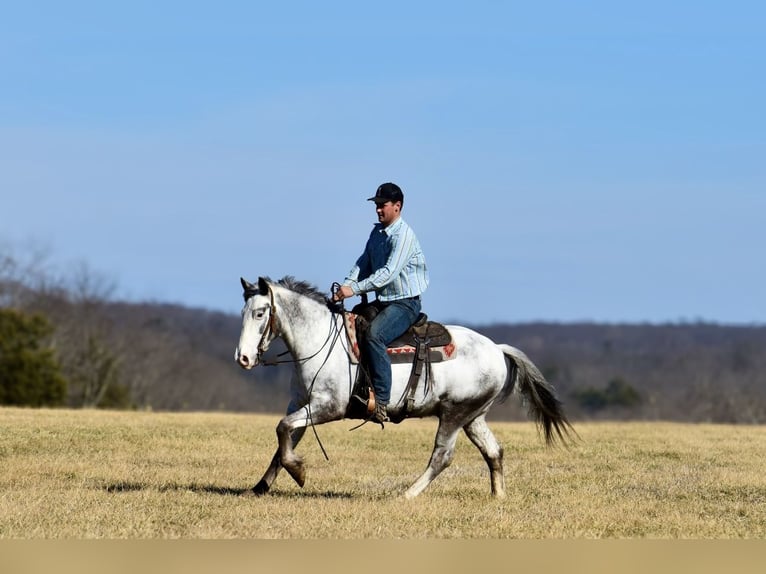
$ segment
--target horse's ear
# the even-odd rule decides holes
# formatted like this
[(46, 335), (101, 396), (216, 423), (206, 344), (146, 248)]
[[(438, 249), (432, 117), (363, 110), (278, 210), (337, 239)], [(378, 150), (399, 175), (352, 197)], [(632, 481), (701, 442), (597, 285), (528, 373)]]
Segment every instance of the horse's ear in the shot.
[(269, 284), (267, 280), (263, 277), (259, 277), (258, 282), (258, 289), (260, 293), (264, 295), (268, 293), (270, 290)]
[(244, 291), (243, 296), (245, 303), (251, 297), (258, 293), (257, 287), (253, 284), (247, 281), (241, 277), (240, 279)]

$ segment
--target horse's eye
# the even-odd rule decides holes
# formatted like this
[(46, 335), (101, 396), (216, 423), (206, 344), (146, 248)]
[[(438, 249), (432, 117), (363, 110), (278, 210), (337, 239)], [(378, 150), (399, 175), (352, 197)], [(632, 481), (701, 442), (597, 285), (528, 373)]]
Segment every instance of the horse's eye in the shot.
[(258, 319), (262, 319), (263, 318), (265, 313), (264, 310), (260, 309), (262, 310), (257, 310), (253, 312), (253, 314), (254, 318)]

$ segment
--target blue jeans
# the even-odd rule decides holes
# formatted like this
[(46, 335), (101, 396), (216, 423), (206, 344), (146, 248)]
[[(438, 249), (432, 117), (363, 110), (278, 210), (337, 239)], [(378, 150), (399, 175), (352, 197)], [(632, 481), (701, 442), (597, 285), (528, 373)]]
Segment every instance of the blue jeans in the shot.
[(392, 382), (390, 357), (386, 351), (388, 345), (404, 333), (416, 321), (421, 309), (421, 303), (420, 298), (409, 298), (390, 302), (381, 303), (382, 309), (371, 323), (366, 342), (366, 348), (372, 373), (371, 374), (376, 401), (387, 405), (390, 401), (390, 395)]

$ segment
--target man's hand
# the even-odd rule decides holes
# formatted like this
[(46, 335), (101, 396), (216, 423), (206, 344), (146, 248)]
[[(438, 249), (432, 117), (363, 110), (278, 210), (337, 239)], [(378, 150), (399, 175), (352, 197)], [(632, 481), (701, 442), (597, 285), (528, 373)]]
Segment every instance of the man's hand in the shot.
[(349, 297), (352, 297), (354, 294), (352, 290), (349, 286), (345, 285), (341, 285), (339, 289), (333, 294), (333, 301), (337, 302)]

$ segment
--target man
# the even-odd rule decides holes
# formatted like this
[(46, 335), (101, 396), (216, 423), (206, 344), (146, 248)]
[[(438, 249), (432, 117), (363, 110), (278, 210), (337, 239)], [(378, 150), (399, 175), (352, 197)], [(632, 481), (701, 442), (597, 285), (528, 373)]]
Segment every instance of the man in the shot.
[(366, 341), (366, 350), (370, 365), (375, 398), (375, 410), (370, 419), (380, 423), (388, 421), (387, 406), (390, 400), (391, 382), (391, 362), (386, 350), (388, 345), (405, 332), (416, 321), (421, 309), (420, 296), (428, 287), (429, 277), (425, 259), (416, 235), (411, 228), (400, 216), (404, 200), (402, 191), (396, 184), (388, 182), (379, 186), (374, 197), (367, 199), (375, 202), (378, 221), (371, 232), (364, 251), (334, 296), (336, 301), (374, 291), (376, 295), (376, 304), (380, 310), (371, 323)]

